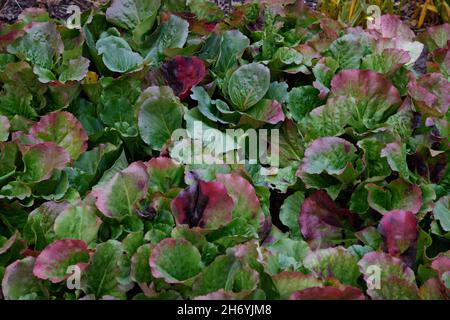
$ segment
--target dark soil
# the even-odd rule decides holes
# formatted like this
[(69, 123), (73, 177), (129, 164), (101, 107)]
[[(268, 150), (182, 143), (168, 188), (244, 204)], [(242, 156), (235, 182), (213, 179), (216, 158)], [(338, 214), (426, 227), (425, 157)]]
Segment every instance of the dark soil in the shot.
[(88, 9), (92, 6), (92, 2), (88, 0), (0, 0), (0, 22), (14, 23), (18, 18), (21, 12), (25, 9), (33, 7), (42, 8), (46, 8), (49, 14), (52, 18), (61, 19), (66, 19), (72, 14), (67, 12), (68, 5), (76, 5), (80, 8), (82, 12)]

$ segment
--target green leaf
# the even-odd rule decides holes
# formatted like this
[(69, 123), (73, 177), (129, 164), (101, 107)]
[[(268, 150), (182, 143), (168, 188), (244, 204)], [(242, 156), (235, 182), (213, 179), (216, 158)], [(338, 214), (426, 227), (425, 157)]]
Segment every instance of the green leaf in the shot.
[(200, 253), (191, 243), (183, 239), (166, 238), (160, 242), (153, 248), (150, 260), (150, 264), (152, 275), (156, 278), (162, 278), (169, 283), (181, 283), (195, 276), (202, 270), (203, 266)]
[(301, 206), (305, 198), (304, 192), (298, 191), (293, 194), (286, 198), (286, 199), (281, 207), (280, 212), (280, 220), (284, 225), (289, 227), (291, 234), (295, 237), (299, 237), (301, 236), (300, 232), (300, 228), (298, 220), (299, 218)]
[(59, 81), (63, 82), (72, 81), (81, 81), (86, 77), (90, 63), (89, 59), (83, 57), (79, 57), (70, 60), (65, 64), (63, 66), (63, 70), (59, 76)]
[(138, 118), (138, 123), (140, 134), (144, 142), (151, 146), (155, 150), (160, 150), (164, 145), (166, 143), (170, 141), (172, 133), (177, 129), (181, 128), (183, 113), (183, 108), (178, 98), (174, 96), (172, 89), (168, 87), (148, 87), (142, 94), (138, 103), (140, 111)]
[(132, 32), (134, 38), (138, 43), (141, 41), (141, 37), (152, 29), (157, 16), (158, 11), (161, 4), (161, 0), (154, 0), (150, 1), (142, 0), (114, 0), (106, 11), (106, 20), (116, 26)]
[(334, 248), (320, 249), (309, 254), (303, 261), (305, 267), (311, 271), (316, 276), (325, 279), (328, 277), (334, 277), (344, 284), (355, 286), (357, 285), (357, 281), (360, 275), (357, 263), (358, 263), (358, 259), (343, 247), (336, 247)]
[(238, 68), (231, 76), (228, 82), (227, 92), (232, 102), (239, 111), (245, 111), (260, 101), (264, 97), (268, 90), (270, 85), (270, 72), (268, 68), (261, 64), (255, 63), (251, 63)]
[(8, 139), (9, 135), (10, 123), (7, 117), (0, 115), (0, 142), (6, 141)]
[(321, 100), (319, 98), (319, 91), (311, 86), (294, 87), (289, 93), (287, 104), (288, 109), (292, 115), (293, 119), (298, 122), (302, 120), (305, 116), (315, 108), (321, 104)]
[(219, 75), (223, 76), (230, 70), (234, 69), (245, 50), (250, 44), (250, 40), (243, 34), (238, 30), (230, 30), (225, 32), (222, 36), (219, 49), (219, 55), (214, 67), (213, 71)]
[(38, 182), (49, 179), (53, 174), (54, 170), (62, 170), (70, 160), (70, 156), (65, 149), (57, 145), (53, 142), (44, 142), (36, 145), (32, 145), (22, 152), (23, 156), (23, 160), (25, 167), (23, 175), (21, 176), (21, 180), (25, 182)]
[(59, 214), (54, 223), (54, 231), (57, 239), (78, 239), (82, 240), (88, 245), (97, 240), (97, 234), (101, 224), (101, 220), (96, 215), (96, 208), (86, 203), (81, 203), (69, 207)]
[(205, 268), (195, 281), (193, 285), (193, 294), (196, 296), (204, 295), (211, 292), (214, 292), (220, 289), (229, 287), (229, 283), (232, 283), (233, 270), (233, 266), (235, 263), (235, 258), (231, 255), (223, 255), (216, 258), (209, 266)]
[(435, 204), (435, 206), (433, 210), (433, 214), (436, 220), (438, 220), (441, 226), (444, 231), (450, 231), (450, 197), (448, 194), (447, 196), (441, 197)]
[(299, 272), (288, 272), (286, 271), (273, 276), (273, 280), (278, 291), (281, 299), (288, 299), (293, 292), (302, 290), (307, 288), (314, 287), (322, 287), (322, 281), (316, 278), (311, 275), (307, 275)]
[(51, 22), (46, 22), (42, 23), (36, 23), (31, 26), (31, 28), (27, 29), (25, 35), (19, 38), (8, 47), (8, 52), (14, 54), (20, 58), (40, 67), (51, 70), (53, 66), (63, 51), (63, 43), (55, 23)]
[(113, 240), (108, 240), (108, 241), (97, 246), (94, 254), (91, 259), (91, 263), (85, 272), (86, 274), (86, 294), (93, 294), (95, 298), (99, 299), (106, 295), (124, 299), (124, 289), (120, 284), (120, 275), (121, 277), (120, 263), (123, 252), (122, 244), (120, 242)]
[(182, 48), (186, 42), (188, 35), (189, 27), (189, 23), (185, 20), (175, 15), (171, 15), (168, 21), (160, 25), (154, 33), (149, 37), (148, 41), (151, 45), (145, 57), (145, 60), (149, 60), (152, 64), (156, 64), (162, 61), (163, 51), (168, 48)]
[(139, 283), (150, 283), (152, 279), (149, 261), (151, 254), (152, 250), (152, 246), (149, 244), (145, 244), (140, 246), (135, 253), (132, 258), (131, 263), (132, 261), (131, 270), (131, 276), (133, 280)]
[(98, 54), (102, 55), (103, 62), (109, 70), (114, 72), (125, 73), (138, 70), (138, 69), (142, 68), (143, 60), (141, 56), (137, 53), (132, 51), (132, 50), (128, 43), (123, 39), (117, 36), (110, 35), (109, 33), (104, 32), (96, 43), (96, 47)]

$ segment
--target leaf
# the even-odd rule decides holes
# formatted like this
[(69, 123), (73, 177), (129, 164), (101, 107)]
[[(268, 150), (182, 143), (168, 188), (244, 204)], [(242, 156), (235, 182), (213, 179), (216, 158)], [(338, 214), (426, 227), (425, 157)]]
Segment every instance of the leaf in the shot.
[(365, 300), (366, 298), (364, 294), (358, 289), (354, 287), (350, 286), (343, 286), (339, 288), (328, 286), (323, 287), (313, 287), (304, 289), (300, 291), (295, 292), (290, 295), (289, 300)]
[(140, 246), (135, 253), (132, 258), (131, 263), (132, 263), (131, 268), (131, 276), (134, 281), (140, 283), (149, 283), (152, 279), (150, 266), (149, 261), (152, 250), (152, 246), (149, 244), (145, 244)]
[(219, 51), (219, 55), (217, 60), (214, 66), (214, 71), (219, 75), (223, 76), (230, 70), (234, 69), (237, 63), (242, 56), (245, 50), (251, 44), (248, 38), (238, 30), (227, 30), (222, 36), (220, 42)]
[(365, 54), (368, 50), (368, 45), (362, 41), (364, 41), (364, 37), (359, 37), (353, 34), (347, 34), (337, 39), (331, 44), (329, 49), (333, 57), (337, 62), (341, 70), (350, 69), (359, 69), (361, 61)]
[(46, 247), (39, 255), (36, 259), (33, 269), (33, 273), (38, 279), (49, 280), (53, 283), (63, 282), (70, 274), (67, 273), (68, 267), (81, 263), (85, 263), (89, 261), (89, 253), (86, 244), (80, 240), (64, 239), (66, 240), (57, 240)]
[(131, 31), (138, 40), (143, 35), (151, 30), (157, 16), (158, 10), (161, 4), (160, 0), (147, 1), (143, 0), (114, 0), (106, 11), (106, 20), (118, 27)]
[(152, 64), (156, 64), (162, 60), (163, 50), (170, 48), (182, 48), (186, 42), (188, 36), (189, 28), (189, 23), (183, 19), (175, 15), (171, 15), (168, 21), (160, 25), (150, 37), (147, 42), (151, 44), (145, 57), (145, 60), (149, 60)]
[(178, 224), (187, 224), (190, 228), (198, 226), (209, 229), (215, 229), (230, 222), (232, 218), (232, 213), (235, 207), (233, 199), (229, 196), (224, 183), (219, 181), (215, 181), (207, 182), (200, 180), (178, 194), (176, 198), (172, 201), (171, 206), (172, 211)]
[(163, 278), (166, 282), (174, 284), (182, 282), (191, 278), (199, 273), (203, 267), (201, 260), (201, 255), (195, 247), (187, 241), (183, 239), (166, 238), (157, 244), (153, 249), (150, 258), (150, 264), (152, 275), (156, 278)]
[(304, 266), (312, 272), (317, 277), (324, 279), (330, 277), (338, 279), (341, 283), (353, 286), (357, 286), (357, 281), (360, 275), (357, 263), (358, 263), (358, 259), (343, 247), (339, 246), (334, 248), (321, 249), (309, 253), (305, 258), (303, 262)]
[(49, 179), (55, 170), (61, 170), (70, 162), (70, 156), (66, 150), (53, 142), (44, 142), (27, 147), (22, 153), (24, 165), (25, 167), (24, 172), (21, 178), (24, 182), (38, 182)]
[(29, 131), (32, 136), (39, 141), (46, 142), (53, 142), (62, 147), (68, 152), (72, 160), (76, 160), (79, 156), (87, 150), (87, 144), (88, 138), (81, 124), (75, 116), (68, 112), (53, 112), (41, 117), (39, 121), (32, 126)]
[(184, 168), (179, 164), (173, 160), (169, 158), (163, 157), (157, 157), (152, 159), (145, 163), (150, 178), (149, 183), (149, 189), (153, 192), (168, 192), (172, 188), (183, 184)]
[[(368, 252), (358, 263), (361, 272), (364, 276), (364, 280), (372, 287), (367, 290), (367, 292), (372, 299), (418, 299), (418, 289), (415, 283), (415, 279), (414, 272), (408, 267), (398, 258), (393, 257), (385, 253), (379, 252)], [(377, 279), (380, 282), (377, 284)]]
[(131, 164), (125, 169), (115, 174), (109, 181), (104, 184), (94, 187), (92, 193), (96, 200), (95, 204), (101, 213), (110, 218), (121, 219), (128, 215), (133, 215), (138, 204), (147, 194), (148, 182), (149, 177), (144, 163), (139, 161)]
[(407, 51), (399, 49), (391, 48), (387, 48), (389, 49), (384, 49), (381, 53), (368, 55), (363, 58), (361, 66), (362, 69), (370, 69), (379, 73), (387, 75), (392, 75), (404, 65), (410, 61), (410, 57)]
[(37, 250), (42, 250), (49, 244), (55, 240), (54, 223), (59, 214), (67, 208), (68, 203), (60, 203), (49, 201), (44, 203), (32, 211), (29, 215), (23, 233), (24, 238), (29, 246), (33, 246)]
[(223, 183), (229, 196), (233, 199), (234, 207), (232, 214), (233, 219), (238, 217), (246, 219), (250, 223), (259, 226), (262, 216), (260, 215), (261, 211), (260, 202), (253, 186), (249, 182), (249, 181), (235, 173), (225, 174), (218, 173), (217, 176), (217, 180)]
[(264, 97), (268, 90), (270, 85), (270, 73), (269, 69), (261, 64), (256, 63), (252, 63), (240, 67), (235, 71), (233, 73), (228, 81), (227, 93), (235, 107), (240, 111), (244, 111), (255, 105), (258, 102)]
[(138, 123), (140, 134), (144, 142), (151, 146), (154, 150), (160, 150), (170, 139), (173, 132), (177, 129), (181, 128), (183, 112), (182, 106), (179, 99), (174, 96), (172, 90), (168, 87), (148, 87), (142, 94), (138, 103), (140, 108), (138, 119)]
[(315, 287), (322, 287), (322, 281), (316, 278), (311, 275), (304, 274), (299, 272), (282, 272), (272, 277), (275, 285), (280, 295), (280, 299), (288, 299), (291, 294), (295, 292), (308, 288)]
[(128, 43), (123, 39), (117, 36), (111, 35), (105, 32), (96, 43), (96, 48), (99, 55), (102, 55), (103, 62), (110, 71), (124, 73), (135, 71), (141, 68), (143, 64), (143, 58), (137, 53), (132, 51), (132, 50)]
[(337, 97), (341, 96), (347, 99), (354, 99), (353, 102), (348, 102), (353, 104), (353, 110), (350, 114), (351, 116), (347, 119), (347, 123), (358, 131), (365, 131), (365, 129), (371, 129), (378, 124), (384, 121), (397, 110), (401, 102), (401, 98), (397, 89), (383, 76), (371, 70), (344, 70), (335, 76), (331, 83), (331, 91), (333, 96)]
[(64, 66), (63, 70), (59, 76), (59, 82), (76, 81), (80, 81), (84, 79), (87, 75), (90, 62), (87, 58), (81, 57), (69, 60)]
[(235, 263), (235, 258), (231, 255), (223, 255), (216, 258), (210, 265), (205, 268), (199, 276), (195, 279), (193, 286), (193, 291), (195, 296), (199, 296), (222, 289), (229, 287), (232, 282), (233, 272), (233, 266)]
[(53, 66), (63, 51), (63, 43), (55, 23), (51, 22), (44, 22), (40, 23), (34, 23), (31, 27), (27, 29), (25, 35), (17, 39), (11, 44), (8, 47), (8, 52), (14, 54), (20, 58), (40, 67), (51, 70)]
[(405, 252), (410, 247), (415, 245), (418, 235), (416, 216), (411, 212), (400, 210), (394, 210), (383, 215), (379, 225), (379, 230), (385, 239), (388, 253), (393, 256), (398, 256)]
[(88, 245), (96, 241), (98, 231), (102, 222), (96, 215), (96, 209), (89, 204), (83, 203), (76, 204), (67, 208), (56, 217), (54, 225), (54, 231), (57, 239), (78, 239), (83, 241)]
[(86, 293), (94, 295), (96, 299), (100, 299), (105, 296), (111, 296), (119, 298), (124, 297), (125, 288), (120, 285), (120, 278), (121, 274), (120, 265), (120, 260), (123, 253), (122, 244), (115, 240), (109, 240), (106, 242), (98, 245), (95, 252), (92, 257), (90, 264), (85, 271), (86, 277)]
[(189, 96), (191, 89), (202, 81), (206, 74), (205, 66), (203, 61), (196, 57), (185, 57), (178, 55), (173, 58), (163, 63), (160, 68), (161, 71), (166, 84), (171, 87), (176, 96), (183, 100)]
[(8, 118), (4, 116), (0, 115), (0, 142), (4, 142), (4, 141), (8, 140), (9, 134), (10, 124)]
[(37, 279), (33, 274), (33, 268), (35, 261), (35, 257), (27, 257), (21, 260), (17, 260), (8, 266), (5, 271), (2, 282), (2, 288), (3, 294), (6, 300), (14, 300), (25, 299), (27, 300), (32, 299), (44, 299), (48, 298), (48, 292), (41, 280)]
[(321, 100), (319, 98), (319, 91), (311, 86), (302, 86), (293, 88), (289, 93), (288, 101), (287, 102), (287, 106), (294, 120), (298, 122), (305, 116), (315, 108), (321, 104)]
[(137, 79), (131, 78), (121, 78), (117, 79), (107, 78), (103, 78), (100, 82), (103, 90), (100, 97), (100, 104), (98, 108), (99, 113), (99, 117), (104, 124), (117, 129), (124, 136), (137, 136), (136, 113), (136, 107), (135, 105), (141, 92), (140, 83)]
[(415, 78), (412, 78), (408, 85), (408, 93), (411, 97), (414, 105), (422, 114), (440, 117), (446, 114), (450, 105), (450, 82), (445, 79), (440, 73), (430, 73), (422, 76), (417, 82)]
[(422, 206), (423, 202), (421, 189), (417, 185), (408, 183), (401, 179), (398, 179), (391, 182), (384, 188), (374, 184), (368, 184), (364, 187), (368, 190), (368, 202), (371, 208), (383, 214), (396, 209), (401, 210), (409, 211), (414, 214), (418, 213)]
[(297, 237), (300, 236), (300, 229), (298, 221), (302, 204), (305, 198), (303, 191), (298, 191), (286, 198), (283, 204), (280, 209), (280, 219), (282, 223), (286, 226), (288, 226), (290, 230), (292, 235)]
[(312, 249), (323, 248), (329, 247), (340, 242), (343, 236), (342, 232), (348, 228), (348, 224), (354, 224), (355, 218), (349, 210), (338, 208), (329, 196), (323, 191), (315, 191), (308, 197), (304, 201), (301, 207), (299, 222), (302, 234), (309, 243)]
[(285, 116), (283, 112), (282, 105), (276, 100), (262, 99), (255, 105), (249, 109), (244, 113), (244, 117), (248, 117), (253, 120), (260, 121), (271, 124), (276, 124), (285, 120)]
[(450, 197), (448, 194), (447, 196), (441, 197), (435, 204), (435, 206), (433, 210), (433, 214), (436, 220), (438, 220), (440, 224), (444, 231), (450, 231)]
[(356, 148), (350, 143), (344, 139), (338, 138), (325, 137), (316, 140), (311, 143), (305, 151), (305, 156), (303, 164), (299, 170), (301, 173), (318, 174), (325, 172), (331, 175), (339, 175), (343, 173), (346, 167), (347, 163), (352, 163), (356, 158), (355, 152)]
[(403, 178), (408, 179), (412, 176), (408, 166), (406, 159), (406, 146), (397, 142), (392, 142), (394, 143), (389, 143), (381, 150), (380, 155), (382, 158), (386, 158), (390, 167), (394, 171), (398, 172)]

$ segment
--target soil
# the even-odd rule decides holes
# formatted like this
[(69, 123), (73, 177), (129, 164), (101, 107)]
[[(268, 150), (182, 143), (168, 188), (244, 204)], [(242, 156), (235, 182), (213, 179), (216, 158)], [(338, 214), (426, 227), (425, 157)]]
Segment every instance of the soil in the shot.
[(40, 8), (46, 8), (49, 14), (52, 18), (61, 19), (67, 19), (71, 13), (67, 13), (67, 9), (69, 5), (76, 5), (80, 8), (82, 12), (88, 9), (93, 5), (91, 1), (85, 0), (0, 0), (0, 22), (14, 23), (18, 18), (20, 14), (24, 9), (33, 7)]
[[(14, 23), (23, 9), (34, 7), (46, 8), (52, 18), (65, 19), (69, 16), (66, 11), (68, 6), (72, 4), (78, 5), (82, 11), (84, 11), (92, 6), (95, 1), (89, 0), (0, 0), (0, 22)], [(402, 9), (398, 10), (399, 1), (398, 0), (394, 7), (395, 12), (399, 12), (401, 17), (410, 22), (414, 25), (414, 22), (417, 21), (419, 13), (415, 1), (403, 1)], [(208, 0), (213, 1), (221, 7), (225, 12), (229, 12), (230, 8), (246, 1), (244, 0)], [(438, 15), (428, 15), (425, 26), (432, 25), (441, 23)], [(316, 9), (318, 1), (316, 0), (305, 0), (305, 3), (311, 8)]]

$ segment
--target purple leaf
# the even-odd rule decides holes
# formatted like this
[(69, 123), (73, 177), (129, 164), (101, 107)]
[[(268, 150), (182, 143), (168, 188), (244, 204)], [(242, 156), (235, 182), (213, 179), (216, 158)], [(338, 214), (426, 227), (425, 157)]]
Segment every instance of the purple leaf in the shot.
[(416, 216), (411, 212), (400, 210), (394, 210), (383, 215), (378, 228), (379, 232), (383, 235), (388, 253), (393, 256), (398, 256), (404, 253), (409, 248), (415, 244), (418, 236), (417, 223)]
[(343, 235), (342, 233), (346, 225), (351, 225), (356, 222), (356, 218), (349, 210), (338, 208), (325, 191), (316, 191), (306, 198), (302, 205), (299, 220), (301, 231), (306, 240), (308, 240), (312, 249), (324, 248), (336, 245), (341, 240)]
[(196, 57), (189, 57), (177, 56), (172, 59), (164, 63), (161, 67), (161, 72), (166, 83), (171, 87), (175, 94), (177, 96), (182, 100), (188, 97), (192, 88), (201, 82), (206, 75), (206, 71), (204, 63), (202, 60)]
[(234, 208), (234, 201), (228, 194), (227, 190), (223, 182), (219, 181), (215, 181), (207, 182), (200, 180), (188, 188), (180, 192), (176, 198), (172, 201), (171, 208), (176, 220), (177, 224), (187, 224), (190, 228), (198, 226), (209, 229), (214, 229), (224, 225), (230, 222), (232, 218), (232, 212)]

